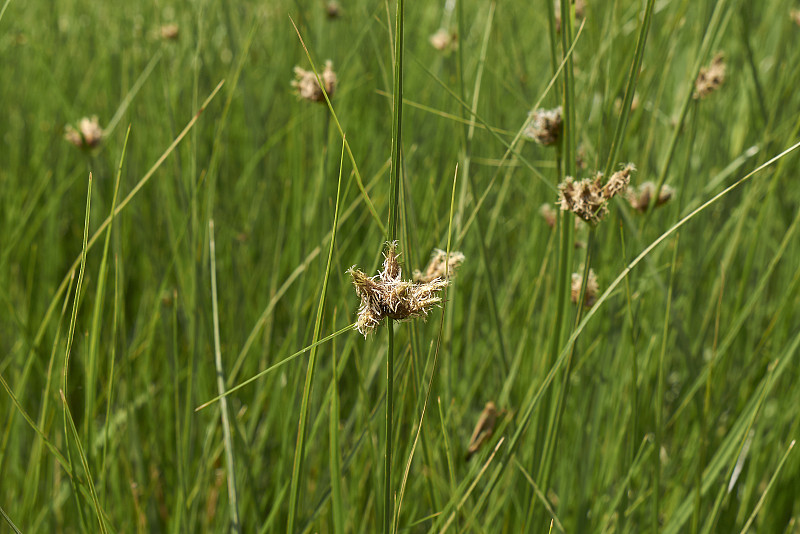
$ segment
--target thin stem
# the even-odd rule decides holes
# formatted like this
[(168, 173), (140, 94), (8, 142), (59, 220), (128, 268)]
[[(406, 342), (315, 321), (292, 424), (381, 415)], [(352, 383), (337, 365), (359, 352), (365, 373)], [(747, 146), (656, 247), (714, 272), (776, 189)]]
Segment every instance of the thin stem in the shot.
[[(397, 237), (400, 197), (401, 163), (401, 150), (403, 90), (403, 13), (404, 7), (403, 0), (397, 0), (396, 5), (394, 67), (393, 115), (392, 134), (390, 212), (388, 231), (389, 241), (394, 242)], [(391, 475), (392, 459), (392, 428), (394, 357), (394, 322), (390, 317), (387, 321), (388, 336), (385, 432), (384, 471), (384, 507), (383, 528), (384, 534), (390, 534), (392, 523), (392, 479)]]

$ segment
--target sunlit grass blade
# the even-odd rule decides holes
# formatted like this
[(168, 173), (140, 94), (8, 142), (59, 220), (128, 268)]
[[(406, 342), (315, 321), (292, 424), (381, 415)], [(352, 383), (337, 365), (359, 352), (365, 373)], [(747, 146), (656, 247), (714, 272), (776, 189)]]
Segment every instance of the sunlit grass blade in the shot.
[(747, 521), (741, 530), (741, 534), (745, 534), (750, 528), (763, 505), (768, 493), (776, 481), (789, 455), (792, 451), (796, 442), (792, 440), (783, 456), (781, 458), (772, 476), (763, 491), (762, 494)]
[[(111, 239), (111, 232), (113, 225), (113, 216), (106, 231), (98, 277), (97, 287), (94, 302), (94, 307), (89, 335), (90, 344), (86, 369), (85, 405), (84, 410), (84, 438), (88, 444), (92, 442), (92, 423), (95, 413), (94, 407), (95, 399), (97, 369), (99, 365), (98, 360), (99, 343), (101, 331), (100, 322), (104, 308), (105, 289), (107, 280), (109, 248)], [(121, 152), (114, 185), (114, 190), (110, 209), (112, 216), (116, 206), (124, 161), (131, 130), (130, 125), (127, 130)]]
[[(66, 450), (71, 472), (76, 473), (75, 465), (73, 461), (70, 446), (70, 433), (67, 428), (72, 421), (66, 397), (69, 393), (68, 381), (69, 375), (69, 364), (79, 308), (82, 296), (82, 285), (85, 272), (86, 258), (88, 250), (87, 243), (89, 232), (91, 208), (92, 176), (90, 172), (88, 181), (83, 240), (80, 257), (80, 265), (66, 342), (66, 349), (63, 363), (61, 389), (64, 430), (64, 437), (66, 445)], [(77, 511), (84, 529), (88, 528), (83, 513), (78, 490), (73, 476), (69, 479), (73, 490)], [(76, 431), (73, 436), (77, 449), (81, 450), (80, 444)], [(100, 518), (101, 530), (105, 528), (98, 512), (98, 518)], [(85, 466), (87, 477), (89, 476), (88, 466)], [(96, 500), (93, 488), (91, 497)], [(83, 461), (83, 453), (80, 457)]]
[[(220, 414), (222, 425), (227, 471), (227, 483), (230, 511), (231, 528), (236, 532), (241, 531), (237, 493), (236, 487), (235, 466), (233, 447), (228, 410), (227, 399), (223, 396), (220, 400)], [(214, 337), (214, 343), (215, 367), (217, 379), (217, 389), (221, 396), (225, 389), (224, 372), (222, 365), (222, 358), (220, 342), (218, 301), (217, 294), (216, 267), (216, 250), (214, 234), (214, 223), (212, 218), (209, 222), (209, 247), (211, 282), (212, 310)]]

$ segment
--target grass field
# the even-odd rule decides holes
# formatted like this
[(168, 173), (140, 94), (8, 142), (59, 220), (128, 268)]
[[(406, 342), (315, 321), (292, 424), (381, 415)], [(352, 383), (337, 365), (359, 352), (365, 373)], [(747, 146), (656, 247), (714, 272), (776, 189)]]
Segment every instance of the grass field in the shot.
[[(549, 7), (547, 1), (380, 2), (343, 0), (335, 18), (323, 0), (212, 2), (117, 2), (0, 0), (0, 222), (0, 532), (529, 532), (800, 533), (800, 460), (793, 446), (800, 432), (800, 192), (800, 157), (800, 6), (793, 0), (620, 0)], [(375, 276), (395, 239), (404, 281), (427, 263), (434, 248), (462, 252), (466, 258), (423, 320), (401, 321), (391, 312), (366, 339), (355, 329), (360, 301), (348, 268)], [(672, 197), (637, 210), (623, 192), (607, 201), (608, 215), (596, 224), (576, 224), (573, 212), (559, 210), (552, 229), (539, 208), (554, 205), (564, 178), (609, 177), (631, 162), (630, 192), (649, 181)], [(338, 77), (328, 103), (305, 101), (291, 84), (295, 66), (322, 74), (327, 59)], [(556, 144), (544, 147), (525, 135), (535, 110), (559, 107), (563, 120)], [(472, 431), (489, 401), (498, 407), (493, 431), (469, 461), (465, 460)], [(721, 51), (725, 80), (697, 99), (695, 81)], [(79, 134), (81, 118), (96, 116), (103, 137)], [(599, 289), (584, 307), (571, 302), (588, 287), (595, 274)]]

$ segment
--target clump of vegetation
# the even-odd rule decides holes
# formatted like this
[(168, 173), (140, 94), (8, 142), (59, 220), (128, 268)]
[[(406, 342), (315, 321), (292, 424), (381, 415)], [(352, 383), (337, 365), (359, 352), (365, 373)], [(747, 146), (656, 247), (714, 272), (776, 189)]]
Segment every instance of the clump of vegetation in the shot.
[(64, 136), (65, 139), (76, 147), (86, 150), (92, 149), (100, 145), (104, 134), (103, 129), (100, 127), (97, 115), (90, 117), (85, 117), (80, 120), (76, 129), (71, 125), (67, 125)]
[(294, 69), (295, 79), (291, 81), (291, 85), (296, 91), (299, 98), (314, 102), (325, 103), (325, 93), (329, 99), (333, 97), (336, 89), (337, 81), (337, 76), (333, 69), (333, 64), (331, 60), (326, 60), (324, 69), (321, 74), (322, 86), (313, 71), (308, 71), (296, 65)]
[(530, 113), (528, 126), (523, 132), (524, 136), (535, 141), (540, 144), (546, 146), (553, 145), (557, 143), (560, 137), (562, 128), (562, 109), (560, 106), (550, 110), (540, 109)]
[(625, 192), (630, 181), (630, 175), (636, 168), (631, 164), (627, 164), (620, 170), (614, 173), (608, 180), (604, 182), (602, 173), (597, 173), (594, 178), (587, 178), (576, 182), (572, 177), (568, 177), (558, 186), (559, 198), (558, 203), (563, 211), (570, 211), (586, 222), (597, 224), (608, 214), (607, 202), (612, 198)]
[(439, 293), (450, 283), (443, 277), (435, 276), (429, 280), (410, 281), (403, 279), (400, 265), (398, 261), (397, 242), (388, 243), (382, 270), (376, 276), (370, 277), (353, 266), (347, 271), (351, 276), (356, 293), (361, 300), (356, 324), (358, 331), (366, 337), (386, 318), (400, 321), (427, 316), (430, 309), (442, 302)]
[(725, 80), (726, 72), (726, 65), (723, 53), (717, 53), (709, 65), (701, 69), (695, 82), (695, 91), (693, 95), (693, 99), (702, 99), (707, 97), (719, 89)]

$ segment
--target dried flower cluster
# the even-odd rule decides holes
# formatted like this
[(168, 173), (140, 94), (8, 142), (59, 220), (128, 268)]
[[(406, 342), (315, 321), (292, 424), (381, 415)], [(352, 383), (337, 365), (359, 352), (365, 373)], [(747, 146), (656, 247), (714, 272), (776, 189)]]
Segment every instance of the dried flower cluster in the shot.
[(92, 116), (91, 118), (85, 117), (80, 120), (77, 129), (70, 125), (65, 128), (64, 138), (76, 147), (83, 149), (90, 149), (99, 145), (102, 140), (103, 135), (103, 131), (99, 124), (97, 116)]
[(319, 84), (316, 76), (313, 71), (308, 71), (298, 66), (294, 67), (295, 79), (291, 83), (300, 98), (311, 101), (325, 103), (325, 99), (324, 93), (328, 93), (328, 98), (332, 98), (336, 89), (337, 77), (332, 67), (332, 61), (328, 60), (325, 63), (325, 68), (321, 75), (321, 79), (324, 85), (324, 92)]
[(361, 300), (356, 325), (358, 331), (366, 337), (387, 317), (396, 320), (405, 320), (426, 316), (430, 309), (442, 301), (437, 294), (449, 284), (445, 279), (437, 278), (429, 282), (415, 282), (403, 280), (396, 250), (397, 242), (388, 244), (382, 271), (375, 276), (369, 277), (354, 266), (347, 271), (351, 276), (356, 293)]
[[(629, 191), (627, 197), (629, 202), (633, 208), (643, 213), (647, 211), (650, 205), (651, 200), (655, 193), (656, 186), (652, 181), (643, 182), (635, 191)], [(655, 206), (658, 207), (669, 201), (674, 196), (675, 190), (669, 186), (663, 185), (658, 195)]]
[[(589, 308), (594, 305), (599, 288), (597, 278), (595, 272), (590, 267), (586, 282), (586, 286), (584, 291), (583, 306)], [(571, 283), (571, 300), (573, 304), (577, 304), (582, 282), (582, 273), (573, 273)]]
[(558, 186), (559, 194), (559, 204), (562, 210), (571, 211), (585, 221), (595, 224), (604, 218), (608, 211), (606, 203), (613, 197), (624, 192), (630, 181), (630, 175), (635, 169), (634, 165), (628, 163), (621, 170), (616, 172), (603, 184), (603, 174), (599, 173), (593, 178), (589, 178), (576, 182), (572, 177), (568, 177)]
[(161, 26), (160, 31), (160, 35), (163, 40), (174, 40), (178, 38), (179, 34), (179, 28), (177, 24), (172, 23)]
[(695, 83), (695, 91), (693, 95), (693, 99), (701, 99), (706, 97), (715, 91), (721, 86), (725, 79), (726, 71), (726, 66), (724, 61), (724, 57), (722, 53), (717, 53), (708, 67), (701, 68)]
[(341, 6), (336, 0), (332, 0), (327, 3), (325, 8), (326, 16), (330, 19), (335, 19), (341, 16)]
[(588, 160), (587, 151), (585, 145), (581, 144), (577, 146), (576, 161), (576, 168), (580, 170), (585, 170), (587, 167), (587, 158)]
[(465, 460), (469, 460), (481, 447), (485, 443), (490, 439), (494, 431), (498, 414), (497, 408), (494, 402), (490, 401), (486, 404), (477, 422), (470, 439), (467, 449)]
[(560, 136), (562, 127), (562, 107), (560, 106), (551, 110), (540, 109), (530, 113), (528, 117), (532, 117), (523, 133), (525, 137), (535, 140), (538, 143), (546, 146), (554, 144), (557, 142)]
[(417, 270), (413, 272), (413, 282), (430, 283), (437, 279), (449, 279), (453, 277), (456, 271), (461, 265), (465, 258), (464, 253), (457, 251), (453, 251), (448, 255), (446, 251), (436, 248), (433, 252), (431, 259), (424, 272)]
[[(586, 3), (585, 0), (572, 0), (572, 4), (574, 5), (575, 15), (575, 20), (581, 20), (584, 18), (585, 14)], [(561, 9), (560, 0), (555, 0), (554, 6), (555, 12), (556, 31), (560, 33), (562, 24), (561, 13)]]
[(441, 28), (429, 37), (430, 44), (436, 49), (440, 51), (449, 51), (456, 47), (457, 39), (457, 34), (446, 29)]

